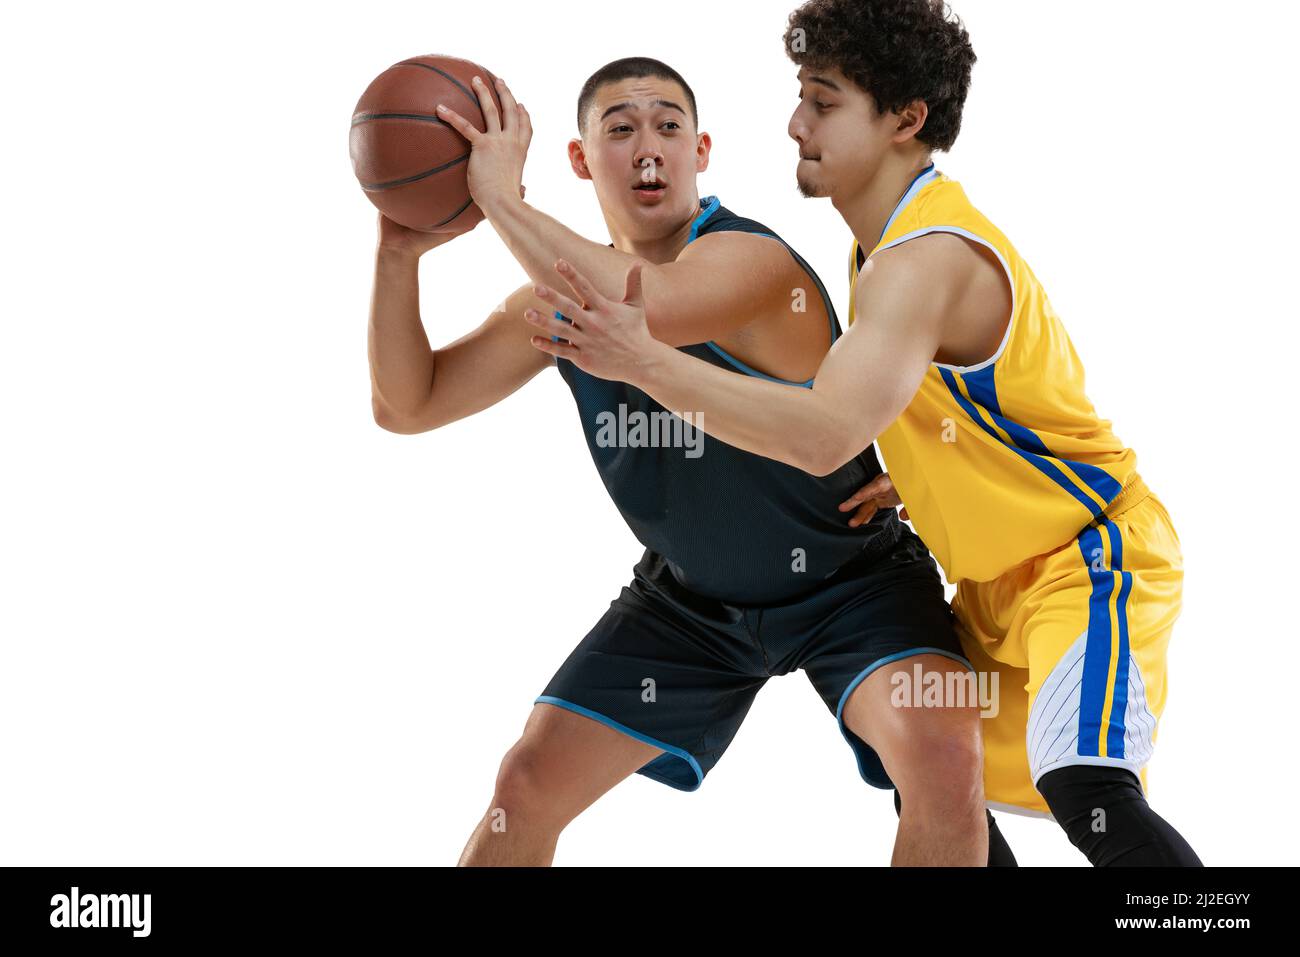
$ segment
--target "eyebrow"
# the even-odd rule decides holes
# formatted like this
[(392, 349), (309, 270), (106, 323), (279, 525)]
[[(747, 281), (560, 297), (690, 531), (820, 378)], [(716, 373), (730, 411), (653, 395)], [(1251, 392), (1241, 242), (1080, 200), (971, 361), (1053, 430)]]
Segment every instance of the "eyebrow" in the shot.
[(836, 92), (842, 92), (841, 88), (832, 81), (822, 76), (809, 74), (806, 78), (808, 82), (824, 86)]
[[(626, 109), (638, 109), (631, 102), (623, 102), (614, 105), (606, 109), (600, 117), (600, 121), (602, 121), (611, 114)], [(674, 102), (662, 99), (659, 99), (652, 102), (651, 107), (665, 107), (677, 110), (685, 116), (685, 110), (680, 106)]]

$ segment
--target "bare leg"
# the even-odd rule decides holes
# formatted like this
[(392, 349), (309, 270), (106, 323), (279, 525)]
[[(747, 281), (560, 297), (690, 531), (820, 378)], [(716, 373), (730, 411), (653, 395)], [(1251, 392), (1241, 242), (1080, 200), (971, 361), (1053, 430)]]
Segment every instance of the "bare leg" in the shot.
[[(924, 654), (898, 660), (873, 672), (852, 692), (843, 712), (846, 726), (876, 750), (903, 800), (892, 863), (896, 866), (986, 866), (988, 858), (988, 830), (983, 789), (983, 749), (977, 707), (954, 707), (946, 700), (943, 707), (897, 707), (892, 701), (891, 675), (901, 670), (912, 684), (913, 668), (918, 662), (925, 671), (967, 673), (965, 667), (943, 656)], [(922, 690), (912, 687), (914, 700)]]
[(490, 807), (470, 837), (459, 862), (460, 866), (550, 866), (561, 830), (612, 787), (664, 752), (595, 720), (551, 704), (535, 704), (519, 740), (502, 759)]

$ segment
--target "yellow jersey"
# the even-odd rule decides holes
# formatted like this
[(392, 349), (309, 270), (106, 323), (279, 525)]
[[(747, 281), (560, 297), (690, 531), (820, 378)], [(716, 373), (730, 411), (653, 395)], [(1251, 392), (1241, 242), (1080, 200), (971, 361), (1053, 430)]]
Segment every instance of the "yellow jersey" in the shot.
[[(1099, 417), (1084, 391), (1084, 368), (1039, 281), (1002, 232), (972, 206), (960, 184), (930, 165), (916, 177), (900, 200), (869, 255), (854, 241), (850, 261), (851, 290), (866, 259), (880, 251), (937, 231), (959, 235), (993, 250), (1008, 277), (1013, 303), (1005, 335), (995, 353), (977, 365), (961, 366), (932, 362), (917, 393), (900, 416), (877, 438), (886, 467), (915, 527), (944, 570), (949, 582), (992, 580), (1018, 564), (1061, 547), (1102, 514), (1129, 482), (1137, 482), (1135, 454), (1113, 434), (1110, 422)], [(854, 296), (850, 294), (848, 323), (854, 323)]]

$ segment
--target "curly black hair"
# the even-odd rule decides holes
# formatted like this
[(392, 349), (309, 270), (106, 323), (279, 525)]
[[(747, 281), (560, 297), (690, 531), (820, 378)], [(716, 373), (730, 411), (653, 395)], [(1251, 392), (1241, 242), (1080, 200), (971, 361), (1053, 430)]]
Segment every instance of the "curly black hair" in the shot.
[(943, 0), (809, 0), (790, 15), (783, 41), (790, 60), (811, 70), (836, 68), (875, 99), (879, 113), (897, 112), (916, 99), (925, 101), (929, 112), (917, 139), (933, 149), (947, 151), (953, 146), (960, 129), (962, 112), (976, 58), (967, 32), (960, 19), (949, 20), (951, 10)]

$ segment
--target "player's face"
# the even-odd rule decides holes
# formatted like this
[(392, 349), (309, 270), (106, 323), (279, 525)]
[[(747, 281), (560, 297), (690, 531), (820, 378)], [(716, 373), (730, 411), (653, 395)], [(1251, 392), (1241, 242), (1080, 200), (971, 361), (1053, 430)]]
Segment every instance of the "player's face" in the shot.
[(697, 135), (689, 111), (689, 104), (682, 86), (673, 81), (646, 76), (605, 84), (599, 88), (586, 120), (580, 153), (605, 215), (625, 224), (629, 232), (650, 236), (666, 234), (697, 213), (696, 173), (707, 167), (709, 140), (707, 133)]
[(892, 114), (878, 115), (874, 99), (835, 68), (811, 70), (802, 67), (798, 73), (800, 100), (790, 119), (787, 132), (798, 143), (799, 155), (796, 178), (799, 190), (806, 197), (845, 197), (858, 193), (869, 183), (887, 150), (894, 127)]

